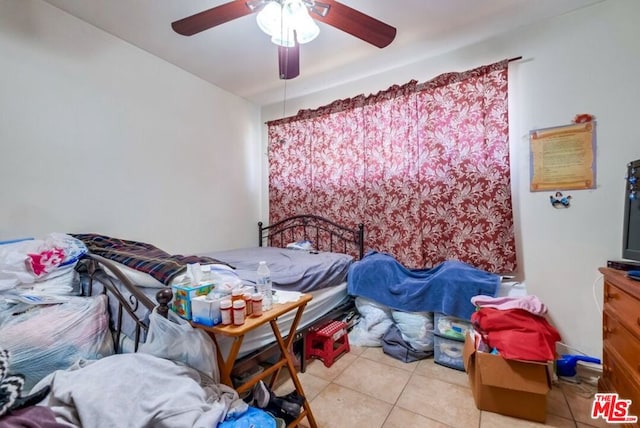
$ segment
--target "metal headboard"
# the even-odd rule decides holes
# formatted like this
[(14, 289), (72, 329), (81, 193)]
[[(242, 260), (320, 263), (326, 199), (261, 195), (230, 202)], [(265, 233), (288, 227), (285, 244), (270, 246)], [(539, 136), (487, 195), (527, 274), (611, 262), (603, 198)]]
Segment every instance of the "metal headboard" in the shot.
[(297, 215), (277, 222), (265, 227), (262, 222), (258, 222), (258, 246), (266, 246), (284, 247), (289, 243), (304, 239), (312, 241), (316, 250), (324, 251), (348, 253), (355, 251), (358, 259), (362, 259), (364, 252), (364, 226), (361, 222), (354, 230), (317, 215)]

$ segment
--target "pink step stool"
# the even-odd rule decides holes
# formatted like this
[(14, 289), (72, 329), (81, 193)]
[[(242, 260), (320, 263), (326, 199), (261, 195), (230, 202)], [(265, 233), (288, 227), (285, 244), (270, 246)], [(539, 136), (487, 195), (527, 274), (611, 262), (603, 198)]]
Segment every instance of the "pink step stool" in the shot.
[(306, 340), (305, 351), (307, 358), (317, 357), (323, 361), (326, 367), (330, 367), (338, 357), (350, 350), (347, 331), (347, 324), (341, 321), (330, 321), (329, 323), (316, 327), (312, 327), (307, 335)]

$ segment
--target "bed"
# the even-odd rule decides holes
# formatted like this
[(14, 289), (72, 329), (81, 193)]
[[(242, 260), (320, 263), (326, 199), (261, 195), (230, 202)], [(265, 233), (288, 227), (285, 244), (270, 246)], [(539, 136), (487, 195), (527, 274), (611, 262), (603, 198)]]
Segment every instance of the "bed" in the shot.
[[(81, 294), (60, 305), (43, 305), (82, 318), (82, 328), (66, 329), (91, 339), (91, 355), (63, 368), (45, 364), (41, 373), (22, 389), (24, 395), (50, 388), (44, 401), (12, 413), (22, 423), (32, 423), (47, 408), (49, 417), (61, 418), (71, 426), (82, 426), (84, 421), (95, 421), (97, 426), (124, 426), (134, 420), (157, 426), (214, 426), (234, 411), (241, 415), (245, 404), (234, 390), (206, 376), (207, 371), (195, 370), (193, 365), (175, 364), (180, 360), (162, 357), (146, 350), (154, 337), (152, 320), (177, 316), (169, 309), (173, 295), (171, 287), (154, 285), (148, 276), (88, 249), (75, 266)], [(363, 255), (364, 227), (347, 228), (318, 216), (302, 215), (285, 219), (269, 226), (258, 223), (258, 247), (248, 249), (252, 257), (266, 258), (265, 252), (289, 256), (291, 266), (301, 257), (315, 257), (322, 260), (329, 253), (349, 260), (343, 270)], [(353, 299), (348, 296), (345, 278), (328, 276), (317, 271), (315, 285), (304, 284), (303, 291), (313, 296), (294, 336), (301, 343), (308, 328), (320, 322), (348, 314), (354, 310)], [(263, 362), (268, 364), (277, 348), (273, 342), (273, 334), (257, 328), (253, 334), (247, 336), (240, 353), (242, 361), (236, 365), (239, 378)], [(239, 249), (192, 256), (204, 260), (225, 258), (249, 283), (259, 260), (246, 260)], [(24, 323), (17, 324), (14, 336), (18, 340), (20, 334), (28, 335), (37, 352), (41, 348), (39, 331), (60, 330), (57, 325), (43, 326), (35, 310), (27, 310), (34, 316)], [(312, 251), (284, 249), (288, 244), (307, 240), (315, 243)], [(283, 315), (277, 320), (280, 331), (287, 331), (293, 320)], [(278, 267), (274, 264), (274, 290), (284, 286), (278, 282)], [(24, 368), (14, 360), (9, 362), (9, 368), (19, 373)], [(146, 405), (161, 407), (161, 412), (147, 412)], [(163, 388), (157, 386), (171, 384), (171, 392), (159, 393)], [(57, 337), (44, 335), (48, 344), (55, 343)], [(130, 412), (124, 413), (112, 410), (126, 405)], [(5, 316), (17, 320), (16, 308)], [(16, 380), (3, 373), (2, 383)], [(202, 329), (190, 329), (210, 339)], [(58, 355), (47, 354), (44, 358), (54, 358), (58, 362)], [(93, 329), (100, 329), (100, 338), (92, 333)], [(62, 323), (67, 319), (51, 314)], [(215, 362), (214, 356), (200, 359)], [(298, 350), (303, 351), (304, 345), (297, 342)], [(222, 349), (226, 344), (221, 339), (219, 344)], [(93, 322), (83, 318), (87, 313)], [(146, 403), (141, 407), (130, 403)], [(7, 415), (0, 414), (3, 423)], [(295, 276), (288, 272), (289, 281)], [(197, 354), (204, 354), (202, 346)], [(305, 358), (301, 355), (301, 369)], [(38, 357), (37, 366), (43, 361)]]
[[(196, 255), (205, 261), (213, 260), (231, 265), (246, 286), (255, 282), (255, 271), (260, 260), (268, 260), (271, 267), (274, 292), (296, 290), (311, 294), (313, 298), (307, 306), (298, 327), (293, 351), (300, 370), (305, 370), (304, 340), (309, 327), (330, 319), (349, 318), (355, 311), (353, 300), (347, 293), (346, 274), (351, 263), (362, 258), (364, 253), (364, 227), (362, 223), (351, 229), (317, 215), (296, 215), (267, 226), (259, 221), (257, 247), (211, 252)], [(149, 315), (155, 306), (161, 314), (168, 314), (173, 293), (170, 287), (147, 274), (105, 257), (88, 243), (89, 252), (80, 265), (83, 290), (87, 296), (107, 293), (110, 309), (111, 327), (117, 352), (135, 352), (144, 341), (148, 330)], [(245, 336), (239, 355), (239, 360), (235, 370), (237, 377), (255, 369), (257, 364), (270, 360), (277, 348), (270, 327), (266, 325)], [(288, 331), (295, 317), (292, 313), (278, 319), (278, 325), (281, 331)], [(309, 241), (313, 243), (313, 249), (309, 251), (286, 248), (289, 244)], [(220, 352), (227, 353), (232, 341), (222, 337), (219, 342)]]

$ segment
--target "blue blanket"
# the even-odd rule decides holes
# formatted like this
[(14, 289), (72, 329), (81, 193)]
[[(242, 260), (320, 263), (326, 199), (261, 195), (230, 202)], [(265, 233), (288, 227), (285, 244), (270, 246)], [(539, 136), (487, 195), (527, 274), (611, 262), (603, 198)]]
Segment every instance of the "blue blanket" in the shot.
[(354, 296), (361, 296), (393, 309), (409, 312), (438, 312), (468, 320), (475, 309), (470, 300), (474, 295), (484, 295), (495, 297), (500, 283), (500, 276), (480, 270), (460, 261), (448, 260), (431, 269), (408, 269), (388, 254), (371, 251), (361, 260), (351, 265), (348, 274), (348, 293)]

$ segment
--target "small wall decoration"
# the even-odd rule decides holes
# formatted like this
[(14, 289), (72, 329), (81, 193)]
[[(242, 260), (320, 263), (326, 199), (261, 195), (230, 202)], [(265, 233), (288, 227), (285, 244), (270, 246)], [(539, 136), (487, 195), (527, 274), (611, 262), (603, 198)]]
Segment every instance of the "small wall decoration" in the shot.
[(638, 176), (640, 173), (635, 167), (632, 167), (630, 171), (629, 175), (626, 179), (628, 183), (628, 196), (631, 201), (638, 199), (638, 192), (640, 189), (640, 184), (638, 180)]
[(589, 114), (577, 114), (571, 124), (550, 128), (534, 130), (530, 132), (530, 178), (530, 191), (545, 191), (557, 189), (566, 190), (574, 190), (591, 189), (596, 187), (595, 130), (595, 121), (593, 116)]
[(560, 192), (556, 192), (555, 194), (550, 196), (550, 200), (551, 204), (554, 208), (568, 208), (570, 205), (570, 199), (573, 198), (569, 195), (565, 196)]

